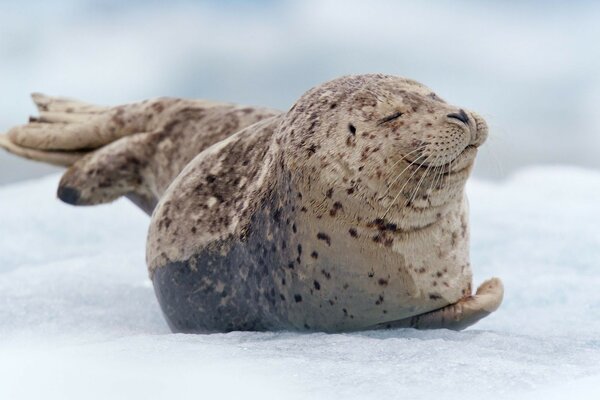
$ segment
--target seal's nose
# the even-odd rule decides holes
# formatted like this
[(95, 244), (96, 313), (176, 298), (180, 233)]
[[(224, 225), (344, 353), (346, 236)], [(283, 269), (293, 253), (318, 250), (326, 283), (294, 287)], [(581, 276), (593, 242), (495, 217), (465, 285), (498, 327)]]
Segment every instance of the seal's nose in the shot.
[(467, 125), (469, 124), (469, 118), (465, 111), (462, 109), (460, 109), (458, 113), (451, 113), (446, 116), (449, 118), (457, 119)]
[(472, 132), (472, 137), (471, 144), (477, 147), (484, 143), (488, 135), (488, 127), (486, 121), (480, 116), (474, 112), (470, 112), (471, 118), (474, 123), (475, 128)]

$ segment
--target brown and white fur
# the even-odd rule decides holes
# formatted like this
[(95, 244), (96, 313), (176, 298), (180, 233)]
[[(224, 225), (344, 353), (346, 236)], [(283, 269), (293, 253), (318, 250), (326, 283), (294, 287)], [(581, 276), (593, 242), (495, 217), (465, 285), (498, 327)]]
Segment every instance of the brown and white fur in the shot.
[(172, 330), (185, 332), (281, 329), (344, 331), (381, 327), (402, 327), (463, 329), (496, 310), (502, 301), (503, 286), (497, 277), (485, 282), (472, 294), (472, 274), (469, 259), (468, 207), (464, 189), (478, 148), (487, 138), (487, 126), (480, 116), (448, 104), (416, 81), (386, 75), (362, 75), (339, 78), (311, 89), (287, 112), (191, 100), (161, 99), (112, 108), (101, 108), (69, 100), (34, 96), (42, 115), (0, 137), (0, 146), (23, 157), (69, 166), (57, 191), (62, 200), (77, 205), (104, 203), (125, 195), (153, 216), (147, 242), (147, 262), (160, 304)]

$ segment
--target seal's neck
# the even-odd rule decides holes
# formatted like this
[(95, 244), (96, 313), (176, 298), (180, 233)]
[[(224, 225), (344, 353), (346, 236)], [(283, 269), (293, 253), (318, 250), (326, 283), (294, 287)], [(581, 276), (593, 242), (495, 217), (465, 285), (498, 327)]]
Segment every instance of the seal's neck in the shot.
[(329, 165), (327, 170), (319, 170), (309, 164), (287, 164), (281, 161), (277, 166), (277, 180), (288, 188), (284, 191), (295, 201), (299, 200), (306, 212), (314, 213), (314, 217), (319, 220), (330, 219), (332, 223), (376, 231), (391, 231), (399, 233), (414, 233), (429, 227), (444, 219), (448, 213), (463, 209), (464, 200), (464, 188), (470, 169), (441, 176), (431, 174), (425, 169), (417, 168), (408, 181), (397, 182), (390, 186), (384, 178), (367, 178), (349, 174), (351, 169), (343, 165)]

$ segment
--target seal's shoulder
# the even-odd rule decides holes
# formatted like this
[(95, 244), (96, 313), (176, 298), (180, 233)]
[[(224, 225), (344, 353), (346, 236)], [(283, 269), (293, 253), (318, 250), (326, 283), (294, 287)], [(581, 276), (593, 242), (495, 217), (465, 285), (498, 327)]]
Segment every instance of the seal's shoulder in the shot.
[(269, 184), (277, 146), (272, 136), (279, 123), (279, 117), (272, 117), (250, 126), (224, 140), (214, 144), (194, 158), (171, 184), (153, 214), (150, 226), (147, 245), (147, 256), (150, 272), (168, 262), (186, 259), (196, 252), (209, 245), (240, 234), (244, 231), (261, 198), (269, 191)]

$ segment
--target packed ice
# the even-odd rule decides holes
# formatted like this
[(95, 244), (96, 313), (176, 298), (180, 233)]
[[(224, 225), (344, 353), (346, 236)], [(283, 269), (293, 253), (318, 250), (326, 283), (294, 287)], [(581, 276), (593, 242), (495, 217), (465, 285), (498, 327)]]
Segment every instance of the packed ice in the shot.
[(467, 187), (471, 208), (471, 254), (475, 285), (494, 275), (504, 279), (505, 299), (499, 310), (466, 331), (385, 330), (340, 334), (276, 332), (272, 333), (235, 332), (224, 334), (194, 335), (172, 334), (165, 324), (146, 271), (144, 256), (148, 217), (124, 199), (105, 206), (75, 208), (61, 203), (55, 197), (58, 175), (0, 187), (0, 399), (40, 398), (47, 399), (86, 398), (229, 398), (395, 398), (430, 399), (437, 395), (446, 398), (596, 398), (600, 381), (600, 204), (600, 172), (566, 167), (538, 167), (520, 172), (503, 182), (471, 180)]

